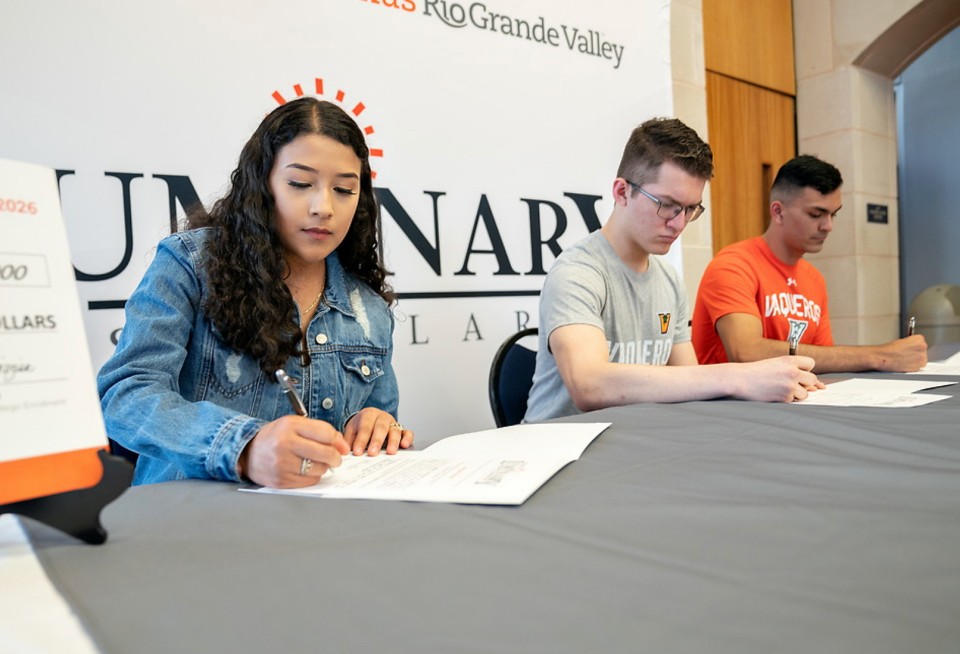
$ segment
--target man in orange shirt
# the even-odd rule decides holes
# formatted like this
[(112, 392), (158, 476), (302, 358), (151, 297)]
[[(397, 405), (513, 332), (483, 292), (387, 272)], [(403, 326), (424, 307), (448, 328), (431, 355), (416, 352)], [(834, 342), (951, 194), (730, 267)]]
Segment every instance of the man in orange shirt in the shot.
[(800, 345), (796, 353), (814, 358), (816, 373), (874, 370), (903, 372), (917, 370), (927, 363), (927, 347), (923, 336), (915, 335), (876, 346), (834, 346), (830, 325), (825, 281), (817, 269), (803, 258), (804, 254), (821, 250), (842, 205), (841, 194), (842, 176), (833, 165), (805, 154), (788, 162), (779, 170), (771, 190), (770, 225), (762, 236), (739, 242), (722, 249), (709, 264), (701, 280), (693, 313), (692, 340), (700, 364), (751, 361), (787, 354), (791, 339)]

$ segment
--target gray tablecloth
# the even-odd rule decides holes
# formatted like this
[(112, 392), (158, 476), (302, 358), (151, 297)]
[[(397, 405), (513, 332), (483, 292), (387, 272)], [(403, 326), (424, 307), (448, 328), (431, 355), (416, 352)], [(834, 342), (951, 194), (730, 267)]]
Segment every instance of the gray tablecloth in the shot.
[[(30, 523), (31, 538), (45, 569), (103, 652), (506, 652), (960, 652), (960, 397), (913, 409), (822, 408), (726, 401), (624, 407), (587, 414), (577, 420), (614, 422), (577, 461), (561, 471), (522, 506), (517, 508), (318, 499), (241, 493), (231, 484), (193, 481), (132, 488), (103, 512), (110, 538), (104, 546), (85, 546), (42, 526)], [(956, 386), (933, 391), (960, 396)]]

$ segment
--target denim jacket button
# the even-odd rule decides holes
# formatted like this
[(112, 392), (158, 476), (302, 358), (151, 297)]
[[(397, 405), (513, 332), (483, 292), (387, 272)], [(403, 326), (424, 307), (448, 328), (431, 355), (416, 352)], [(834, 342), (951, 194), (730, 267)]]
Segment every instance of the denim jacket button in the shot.
[(366, 365), (364, 363), (361, 368), (361, 373), (365, 376), (369, 376), (370, 372), (371, 372), (370, 368)]
[(321, 403), (322, 407), (326, 410), (330, 410), (334, 406), (334, 402), (332, 398), (328, 397), (323, 399)]
[(328, 342), (328, 338), (326, 334), (321, 333), (317, 335), (315, 339), (317, 344), (322, 345), (326, 344)]

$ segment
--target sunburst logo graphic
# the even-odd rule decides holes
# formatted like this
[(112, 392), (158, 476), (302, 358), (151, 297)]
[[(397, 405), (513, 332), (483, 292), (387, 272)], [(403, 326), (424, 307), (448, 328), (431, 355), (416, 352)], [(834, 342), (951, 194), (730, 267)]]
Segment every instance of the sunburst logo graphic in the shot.
[[(348, 102), (346, 92), (338, 88), (333, 97), (333, 101), (340, 105), (346, 111), (351, 114), (366, 136), (371, 159), (375, 158), (382, 159), (384, 155), (382, 148), (370, 147), (370, 137), (375, 134), (375, 128), (371, 125), (364, 126), (360, 121), (360, 117), (366, 109), (366, 105), (362, 101)], [(324, 94), (324, 79), (317, 77), (314, 81), (314, 95), (325, 100), (329, 100)], [(287, 100), (279, 90), (275, 90), (272, 94), (273, 99), (280, 105), (286, 104)], [(305, 93), (302, 85), (298, 83), (292, 86), (295, 97), (303, 97)], [(371, 177), (375, 180), (378, 175), (371, 160)]]

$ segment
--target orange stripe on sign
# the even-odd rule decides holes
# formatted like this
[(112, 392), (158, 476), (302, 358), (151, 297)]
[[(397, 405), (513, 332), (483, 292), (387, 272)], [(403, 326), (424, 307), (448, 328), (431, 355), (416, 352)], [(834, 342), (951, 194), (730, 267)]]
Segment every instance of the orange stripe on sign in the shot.
[(373, 126), (366, 126), (363, 130), (365, 134), (370, 135), (374, 133), (374, 129)]
[(321, 95), (323, 94), (323, 78), (315, 78), (315, 90), (316, 94)]
[(4, 504), (91, 487), (99, 483), (103, 475), (103, 468), (97, 454), (102, 448), (96, 447), (0, 463), (0, 504)]
[(381, 149), (370, 149), (370, 156), (377, 157), (382, 157), (383, 155), (383, 150)]
[(285, 104), (286, 100), (284, 98), (279, 92), (280, 91), (275, 91), (272, 95), (272, 96), (276, 101), (277, 103), (281, 105)]
[(335, 97), (338, 102), (342, 102), (345, 96), (345, 94), (342, 90), (338, 90)]
[(353, 109), (352, 112), (355, 116), (359, 116), (364, 110), (365, 109), (365, 105), (361, 102), (362, 103), (358, 103)]
[(302, 88), (300, 84), (296, 84), (295, 86), (294, 84), (294, 89), (297, 96), (300, 97), (304, 95), (303, 92)]
[(374, 180), (376, 179), (377, 175), (376, 171), (371, 171), (371, 179)]

